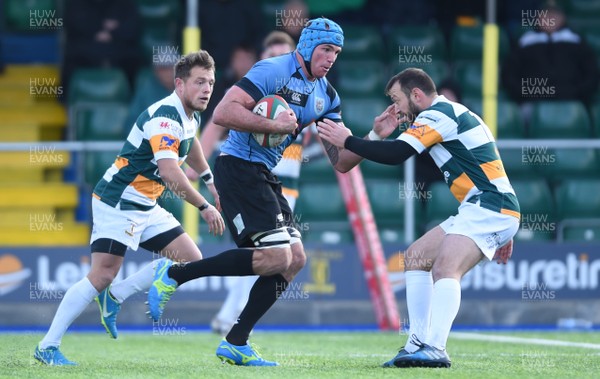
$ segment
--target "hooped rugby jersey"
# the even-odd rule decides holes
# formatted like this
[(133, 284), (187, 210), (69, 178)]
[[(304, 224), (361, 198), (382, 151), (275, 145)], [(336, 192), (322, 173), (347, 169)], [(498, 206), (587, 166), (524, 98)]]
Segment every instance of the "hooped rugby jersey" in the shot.
[(504, 169), (493, 135), (481, 118), (467, 109), (464, 105), (450, 101), (441, 95), (436, 97), (431, 106), (420, 113), (411, 126), (397, 138), (410, 144), (419, 154), (429, 148), (429, 153), (442, 172), (445, 180), (455, 198), (460, 202), (467, 201), (475, 202), (478, 200), (481, 207), (520, 218), (520, 210), (517, 198)]
[(303, 129), (321, 118), (328, 118), (337, 122), (341, 121), (340, 108), (340, 99), (336, 91), (326, 78), (321, 78), (311, 82), (305, 76), (295, 56), (295, 51), (291, 53), (258, 61), (242, 79), (235, 84), (246, 92), (256, 101), (267, 95), (275, 94), (284, 98), (294, 112), (298, 120), (298, 127), (295, 133), (289, 135), (283, 143), (273, 148), (263, 147), (258, 144), (249, 132), (230, 130), (228, 137), (221, 147), (221, 152), (249, 161), (265, 164), (270, 171), (274, 168), (281, 158), (284, 150), (292, 143)]
[(123, 147), (114, 162), (94, 188), (93, 195), (100, 200), (109, 205), (115, 207), (120, 203), (121, 209), (148, 209), (156, 204), (156, 199), (164, 192), (165, 186), (159, 175), (157, 163), (158, 159), (177, 159), (179, 164), (183, 164), (190, 150), (199, 125), (199, 115), (196, 111), (191, 121), (185, 113), (183, 106), (177, 95), (174, 91), (171, 95), (153, 104), (140, 114), (132, 128)]

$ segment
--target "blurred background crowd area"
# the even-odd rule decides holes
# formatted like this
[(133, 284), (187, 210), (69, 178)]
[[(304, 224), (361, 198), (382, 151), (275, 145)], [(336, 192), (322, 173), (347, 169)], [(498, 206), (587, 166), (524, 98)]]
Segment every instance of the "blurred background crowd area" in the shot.
[[(0, 142), (53, 141), (123, 141), (140, 111), (173, 91), (172, 66), (184, 53), (182, 35), (187, 19), (186, 0), (4, 0), (1, 12), (2, 34), (0, 40), (0, 117), (5, 125)], [(586, 0), (541, 1), (537, 0), (497, 1), (496, 20), (500, 29), (498, 71), (498, 139), (524, 139), (522, 149), (500, 149), (503, 160), (521, 202), (524, 217), (547, 217), (546, 229), (522, 228), (517, 239), (600, 241), (600, 150), (593, 148), (568, 149), (528, 146), (527, 139), (594, 139), (600, 134), (599, 58), (600, 54), (600, 1)], [(201, 47), (215, 57), (217, 82), (209, 109), (201, 115), (203, 125), (224, 93), (259, 59), (264, 37), (273, 30), (285, 31), (297, 41), (306, 20), (324, 15), (339, 23), (345, 31), (345, 46), (329, 77), (342, 99), (342, 118), (355, 135), (365, 135), (371, 128), (372, 120), (390, 104), (383, 91), (389, 77), (407, 67), (422, 67), (434, 80), (440, 92), (482, 114), (482, 61), (485, 0), (343, 0), (331, 1), (309, 0), (199, 0), (197, 19), (201, 32)], [(60, 218), (76, 237), (59, 243), (87, 243), (89, 215), (86, 210), (91, 189), (114, 159), (116, 151), (64, 152), (29, 151), (23, 164), (17, 153), (2, 154), (2, 162), (24, 207), (39, 206)], [(417, 160), (417, 181), (409, 186), (403, 184), (403, 167), (361, 163), (369, 195), (383, 241), (402, 241), (404, 199), (407, 195), (419, 202), (415, 217), (420, 232), (455, 213), (457, 205), (437, 169), (426, 158)], [(353, 239), (341, 196), (330, 196), (340, 192), (327, 159), (307, 158), (302, 170), (297, 212), (304, 222), (324, 223), (324, 229), (312, 228), (307, 239), (340, 241)], [(13, 223), (32, 214), (14, 210), (16, 205), (7, 192), (0, 202), (0, 212)], [(174, 196), (165, 196), (160, 200), (180, 218), (181, 203)]]

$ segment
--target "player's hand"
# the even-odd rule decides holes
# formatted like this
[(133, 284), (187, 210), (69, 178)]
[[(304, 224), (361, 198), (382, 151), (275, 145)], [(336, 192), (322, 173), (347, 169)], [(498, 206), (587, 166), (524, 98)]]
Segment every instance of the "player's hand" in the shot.
[(513, 240), (511, 239), (510, 241), (503, 246), (497, 249), (493, 258), (493, 260), (497, 260), (497, 264), (506, 264), (511, 256), (512, 256), (513, 246)]
[(221, 212), (222, 210), (220, 203), (220, 198), (215, 186), (214, 183), (209, 183), (211, 184), (207, 184), (207, 187), (213, 197), (215, 201), (215, 206), (218, 211)]
[(184, 172), (189, 181), (196, 181), (199, 179), (199, 175), (195, 170), (188, 166), (188, 167), (185, 168)]
[(205, 220), (209, 227), (209, 233), (215, 235), (222, 235), (225, 229), (225, 224), (223, 219), (221, 215), (217, 209), (213, 205), (209, 204), (208, 208), (200, 212), (200, 214), (204, 220)]
[(288, 109), (278, 114), (276, 118), (274, 119), (277, 123), (277, 127), (278, 131), (277, 133), (284, 134), (291, 134), (296, 130), (297, 126), (297, 118), (295, 114), (292, 109)]
[(346, 127), (335, 122), (329, 119), (324, 119), (321, 121), (317, 122), (317, 129), (320, 137), (337, 147), (343, 148), (345, 141), (348, 137), (352, 135), (351, 131)]
[(383, 139), (388, 137), (400, 124), (400, 119), (393, 103), (381, 114), (374, 119), (373, 130), (375, 133)]

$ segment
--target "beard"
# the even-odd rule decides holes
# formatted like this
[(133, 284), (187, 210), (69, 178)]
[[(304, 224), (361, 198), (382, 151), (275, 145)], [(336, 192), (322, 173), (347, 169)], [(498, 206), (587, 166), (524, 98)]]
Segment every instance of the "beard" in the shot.
[(192, 100), (188, 99), (189, 98), (184, 98), (184, 103), (186, 108), (191, 109), (194, 111), (198, 111), (201, 112), (205, 110), (206, 109), (206, 105), (194, 105)]
[(412, 100), (409, 97), (408, 102), (408, 115), (407, 113), (408, 121), (411, 123), (413, 123), (416, 117), (420, 112), (420, 111)]

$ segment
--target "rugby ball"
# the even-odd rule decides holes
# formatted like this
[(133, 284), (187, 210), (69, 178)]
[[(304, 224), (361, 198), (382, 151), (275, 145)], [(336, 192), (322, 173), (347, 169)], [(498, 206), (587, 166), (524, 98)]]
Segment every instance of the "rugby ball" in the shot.
[[(253, 109), (253, 113), (271, 119), (275, 119), (279, 113), (289, 109), (289, 106), (283, 98), (277, 95), (269, 95), (262, 98), (258, 101)], [(252, 133), (253, 137), (258, 144), (264, 147), (275, 147), (279, 145), (287, 138), (288, 134), (260, 133)]]

